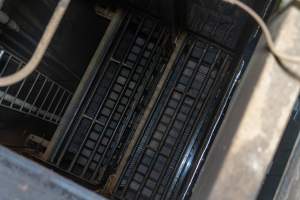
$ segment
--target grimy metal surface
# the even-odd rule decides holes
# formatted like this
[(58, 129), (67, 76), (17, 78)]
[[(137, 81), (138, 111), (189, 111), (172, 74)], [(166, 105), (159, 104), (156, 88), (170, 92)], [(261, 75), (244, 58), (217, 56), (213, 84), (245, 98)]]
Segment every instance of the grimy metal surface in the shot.
[(87, 94), (80, 98), (81, 103), (77, 112), (72, 114), (75, 116), (66, 123), (65, 136), (62, 140), (61, 144), (53, 157), (52, 162), (59, 168), (92, 184), (104, 184), (109, 176), (117, 166), (121, 155), (123, 154), (135, 124), (137, 123), (138, 117), (143, 110), (149, 99), (164, 69), (169, 57), (172, 48), (168, 48), (170, 35), (167, 29), (154, 19), (140, 14), (127, 14), (124, 19), (123, 22), (106, 55), (103, 63), (93, 67), (99, 67), (94, 78), (88, 82)]
[[(267, 51), (264, 40), (261, 40), (252, 59), (238, 90), (234, 96), (230, 107), (223, 124), (213, 145), (203, 169), (199, 177), (191, 199), (194, 200), (201, 198), (214, 200), (219, 199), (229, 200), (234, 199), (255, 199), (259, 191), (289, 118), (293, 106), (299, 93), (299, 81), (295, 80), (287, 71), (286, 68), (280, 67), (273, 57)], [(276, 47), (282, 51), (297, 55), (300, 51), (300, 26), (299, 22), (300, 18), (300, 11), (296, 8), (291, 8), (271, 24), (271, 32), (276, 34)], [(299, 64), (285, 63), (285, 67), (297, 74), (300, 74)]]
[[(30, 115), (49, 122), (56, 124), (58, 124), (72, 96), (72, 93), (40, 72), (35, 70), (31, 75), (22, 81), (16, 84), (6, 87), (0, 88), (0, 106), (19, 112)], [(0, 47), (0, 77), (9, 74), (13, 73), (18, 70), (24, 66), (24, 61), (19, 58), (8, 50)]]
[(22, 199), (23, 200), (35, 200), (39, 199), (48, 200), (65, 200), (69, 199), (76, 200), (104, 200), (107, 199), (82, 187), (58, 175), (52, 171), (41, 166), (1, 146), (0, 147), (0, 177), (1, 181), (0, 194), (0, 199), (3, 200)]
[(113, 194), (115, 199), (173, 199), (181, 196), (181, 188), (185, 183), (196, 154), (199, 153), (199, 147), (202, 146), (212, 119), (218, 106), (224, 90), (228, 83), (228, 79), (235, 68), (231, 67), (232, 57), (232, 53), (222, 48), (215, 44), (198, 37), (189, 34), (182, 47), (172, 71), (146, 123), (143, 128), (139, 138)]
[(151, 97), (151, 99), (145, 110), (145, 111), (139, 122), (128, 147), (121, 160), (115, 173), (109, 177), (109, 179), (104, 189), (106, 193), (111, 194), (112, 194), (114, 189), (116, 186), (117, 182), (121, 175), (123, 170), (126, 165), (131, 154), (133, 149), (135, 148), (136, 143), (142, 132), (142, 130), (154, 107), (159, 97), (161, 92), (164, 88), (164, 86), (170, 74), (172, 73), (173, 67), (184, 43), (187, 35), (186, 33), (181, 33), (183, 34), (180, 34), (175, 42), (175, 47), (169, 61), (163, 74), (155, 89), (155, 91)]
[(104, 35), (95, 52), (79, 84), (77, 89), (74, 94), (67, 108), (64, 116), (58, 126), (56, 131), (53, 136), (43, 156), (43, 160), (53, 162), (53, 155), (55, 155), (58, 149), (57, 147), (61, 145), (62, 138), (64, 138), (66, 129), (68, 128), (69, 121), (73, 119), (74, 115), (78, 110), (82, 102), (81, 101), (82, 97), (86, 95), (89, 87), (89, 82), (95, 78), (97, 70), (104, 60), (107, 52), (111, 45), (119, 29), (124, 17), (124, 13), (120, 10), (117, 10), (114, 15), (107, 28)]

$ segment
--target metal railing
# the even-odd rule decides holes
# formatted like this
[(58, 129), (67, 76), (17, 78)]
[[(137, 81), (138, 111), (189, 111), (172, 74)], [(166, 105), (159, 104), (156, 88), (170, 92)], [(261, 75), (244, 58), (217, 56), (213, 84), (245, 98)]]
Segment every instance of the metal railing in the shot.
[[(45, 75), (40, 72), (35, 70), (32, 74), (22, 81), (14, 85), (9, 86), (0, 88), (0, 106), (22, 113), (30, 115), (55, 124), (58, 124), (72, 96), (72, 93)], [(9, 51), (1, 47), (0, 48), (0, 77), (5, 76), (19, 70), (24, 65), (24, 61), (19, 58), (15, 55)]]

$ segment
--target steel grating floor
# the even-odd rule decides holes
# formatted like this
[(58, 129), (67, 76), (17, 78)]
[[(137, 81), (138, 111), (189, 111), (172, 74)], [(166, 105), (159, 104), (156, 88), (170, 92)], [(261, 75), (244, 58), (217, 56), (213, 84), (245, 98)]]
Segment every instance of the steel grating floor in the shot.
[[(132, 138), (140, 119), (149, 102), (173, 50), (168, 45), (171, 41), (170, 33), (159, 21), (144, 15), (130, 13), (125, 17), (116, 37), (107, 52), (104, 61), (98, 66), (96, 75), (85, 83), (88, 87), (88, 91), (79, 99), (80, 105), (75, 114), (63, 124), (64, 128), (59, 128), (60, 141), (55, 147), (49, 161), (60, 170), (90, 185), (103, 188), (111, 176), (114, 176)], [(195, 155), (204, 144), (212, 121), (220, 104), (235, 68), (230, 68), (233, 55), (230, 51), (212, 42), (189, 33), (182, 47), (156, 103), (145, 125), (126, 165), (118, 181), (112, 196), (115, 199), (171, 199), (180, 194), (191, 171), (191, 162), (195, 159)]]
[(118, 164), (120, 157), (127, 145), (139, 116), (142, 112), (154, 89), (157, 82), (158, 82), (170, 55), (171, 48), (167, 47), (170, 36), (166, 28), (161, 25), (160, 22), (148, 17), (136, 14), (128, 14), (125, 18), (118, 34), (108, 52), (105, 60), (99, 68), (98, 73), (92, 81), (86, 84), (90, 84), (89, 90), (83, 98), (79, 110), (71, 120), (66, 125), (65, 136), (52, 157), (53, 164), (64, 171), (91, 184), (98, 185), (104, 184), (109, 176), (113, 173)]
[[(193, 152), (199, 148), (203, 143), (203, 138), (206, 137), (208, 126), (214, 114), (209, 109), (215, 109), (219, 106), (221, 89), (228, 83), (228, 75), (232, 72), (230, 66), (232, 59), (231, 53), (214, 44), (199, 38), (190, 35), (186, 41), (175, 65), (173, 71), (160, 95), (155, 107), (143, 129), (143, 130), (116, 188), (113, 196), (117, 199), (174, 199), (180, 195), (180, 187), (184, 184), (184, 179), (193, 159)], [(196, 140), (200, 142), (194, 145)]]
[[(207, 13), (205, 20), (198, 20), (198, 24), (186, 30), (186, 37), (182, 44), (174, 49), (172, 45), (172, 35), (164, 25), (158, 20), (131, 10), (126, 15), (108, 49), (104, 52), (105, 56), (100, 65), (95, 66), (93, 78), (84, 81), (86, 91), (80, 94), (76, 100), (79, 106), (61, 125), (57, 132), (59, 138), (55, 143), (48, 161), (62, 172), (80, 182), (109, 195), (112, 199), (121, 200), (144, 199), (187, 199), (191, 192), (195, 178), (200, 171), (232, 94), (244, 68), (244, 62), (239, 63), (245, 50), (240, 45), (241, 37), (235, 37), (243, 28), (241, 24), (247, 24), (245, 16), (241, 14), (242, 23), (236, 23), (236, 15), (219, 20), (220, 16), (213, 12)], [(243, 38), (243, 42), (255, 42), (256, 30), (249, 31), (248, 38)], [(226, 5), (224, 9), (220, 4), (220, 13), (232, 11), (232, 7)], [(169, 61), (168, 69), (160, 81), (165, 68)], [(155, 91), (158, 82), (160, 82), (159, 90)], [(160, 85), (165, 81), (161, 90)], [(175, 56), (175, 63), (171, 64)], [(159, 93), (157, 100), (155, 95)]]
[[(52, 122), (50, 123), (58, 124), (63, 115), (66, 108), (72, 96), (72, 93), (45, 75), (40, 72), (36, 70), (29, 77), (18, 83), (14, 85), (7, 87), (0, 88), (0, 106), (19, 112), (36, 117), (45, 121)], [(25, 65), (24, 61), (19, 58), (8, 50), (0, 46), (0, 76), (5, 76), (14, 72), (18, 70)]]

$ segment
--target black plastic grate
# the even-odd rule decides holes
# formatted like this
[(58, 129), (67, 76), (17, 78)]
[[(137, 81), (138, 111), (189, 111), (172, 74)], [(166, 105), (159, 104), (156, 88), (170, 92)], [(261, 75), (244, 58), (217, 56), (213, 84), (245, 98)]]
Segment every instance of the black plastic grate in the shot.
[[(0, 106), (19, 112), (26, 114), (31, 115), (38, 118), (55, 124), (58, 124), (72, 96), (72, 93), (45, 75), (36, 70), (32, 74), (22, 81), (16, 84), (6, 87), (0, 88)], [(15, 55), (6, 49), (0, 47), (0, 76), (6, 76), (15, 72), (21, 68), (25, 65), (24, 61), (19, 58)]]
[(143, 16), (130, 14), (125, 18), (118, 35), (107, 54), (106, 59), (92, 82), (89, 90), (87, 94), (82, 100), (82, 104), (80, 109), (69, 123), (64, 139), (53, 159), (56, 166), (71, 174), (92, 184), (104, 184), (106, 180), (116, 167), (120, 156), (124, 150), (133, 130), (133, 126), (138, 118), (137, 117), (143, 110), (145, 102), (151, 95), (154, 87), (161, 75), (170, 54), (166, 49), (172, 50), (165, 45), (169, 43), (169, 33), (157, 20)]
[[(143, 130), (124, 171), (119, 181), (113, 196), (117, 199), (171, 199), (170, 189), (176, 176), (181, 169), (181, 165), (189, 145), (192, 141), (194, 133), (198, 133), (199, 129), (205, 126), (206, 107), (217, 107), (219, 104), (210, 105), (212, 101), (218, 103), (213, 100), (220, 93), (219, 89), (227, 84), (224, 81), (230, 70), (229, 66), (232, 60), (231, 53), (211, 43), (193, 36), (189, 36), (179, 56), (174, 69), (163, 89), (152, 113), (144, 127)], [(205, 134), (204, 130), (198, 134)], [(192, 163), (192, 160), (187, 161)]]

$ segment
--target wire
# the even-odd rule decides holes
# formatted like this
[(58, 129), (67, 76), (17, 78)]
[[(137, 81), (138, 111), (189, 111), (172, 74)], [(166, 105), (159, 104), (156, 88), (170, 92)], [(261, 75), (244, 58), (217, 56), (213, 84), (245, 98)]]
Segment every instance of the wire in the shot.
[(18, 71), (13, 74), (3, 77), (0, 78), (0, 87), (3, 87), (15, 84), (24, 79), (28, 76), (35, 70), (42, 59), (55, 33), (67, 9), (69, 5), (71, 0), (60, 0), (57, 5), (51, 18), (33, 54), (29, 61), (22, 69)]
[(285, 53), (281, 52), (277, 50), (274, 43), (270, 32), (269, 29), (266, 24), (260, 16), (250, 7), (244, 3), (238, 0), (223, 0), (223, 1), (237, 6), (251, 16), (259, 25), (261, 27), (262, 31), (264, 34), (265, 35), (267, 44), (271, 53), (280, 60), (282, 61), (286, 61), (296, 63), (300, 63), (300, 57), (289, 55)]
[(278, 58), (279, 57), (274, 56), (275, 59), (278, 64), (283, 71), (292, 78), (299, 82), (300, 84), (300, 75), (294, 71), (289, 68), (291, 67), (289, 67)]

